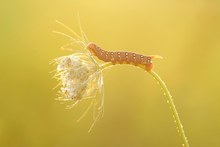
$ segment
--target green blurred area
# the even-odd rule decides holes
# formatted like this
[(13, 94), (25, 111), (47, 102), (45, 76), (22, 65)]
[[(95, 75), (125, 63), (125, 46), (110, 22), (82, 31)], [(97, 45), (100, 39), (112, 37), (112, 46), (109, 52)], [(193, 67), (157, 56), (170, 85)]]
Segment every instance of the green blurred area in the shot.
[(119, 147), (123, 146), (130, 147), (172, 147), (181, 146), (181, 140), (176, 130), (171, 113), (159, 86), (150, 75), (138, 68), (130, 66), (116, 66), (104, 71), (105, 93), (105, 116), (95, 126), (90, 135), (87, 132), (92, 122), (92, 111), (80, 122), (75, 122), (84, 111), (90, 101), (84, 101), (74, 109), (68, 110), (59, 102), (55, 101), (56, 91), (51, 89), (58, 83), (52, 77), (51, 71), (56, 68), (48, 64), (55, 57), (71, 54), (71, 52), (59, 50), (60, 46), (68, 42), (66, 38), (52, 33), (52, 29), (67, 32), (64, 28), (55, 23), (56, 18), (78, 32), (77, 12), (79, 12), (83, 28), (90, 40), (96, 43), (107, 50), (113, 50), (130, 51), (145, 54), (157, 54), (163, 56), (164, 60), (155, 60), (155, 70), (165, 81), (172, 94), (191, 147), (220, 147), (220, 95), (219, 91), (220, 69), (220, 1), (216, 0), (169, 1), (157, 0), (113, 0), (109, 1), (101, 0), (75, 0), (71, 1), (65, 0), (32, 1), (22, 0), (18, 1), (1, 1), (0, 8), (0, 116), (0, 147)]

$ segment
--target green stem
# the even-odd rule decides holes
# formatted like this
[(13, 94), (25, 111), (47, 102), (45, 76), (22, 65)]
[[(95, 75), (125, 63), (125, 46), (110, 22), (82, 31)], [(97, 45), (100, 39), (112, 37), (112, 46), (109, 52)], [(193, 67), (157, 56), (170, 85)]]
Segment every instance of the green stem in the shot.
[[(174, 103), (171, 95), (165, 83), (164, 82), (157, 73), (151, 70), (151, 71), (148, 72), (151, 74), (161, 87), (161, 88), (163, 91), (166, 98), (167, 102), (169, 105), (173, 115), (174, 121), (177, 127), (177, 130), (181, 137), (183, 142), (182, 146), (185, 147), (189, 147), (189, 144), (183, 128), (183, 125), (182, 125), (178, 114)], [(100, 67), (101, 67), (101, 71), (102, 70), (108, 67), (112, 66), (112, 63), (109, 62), (109, 63), (102, 64)]]
[(101, 65), (100, 66), (101, 70), (102, 70), (113, 65), (111, 62), (106, 62), (108, 63), (105, 63)]
[(189, 147), (189, 144), (182, 125), (178, 114), (174, 103), (171, 95), (166, 85), (157, 73), (151, 70), (151, 71), (148, 72), (154, 77), (161, 87), (164, 93), (167, 100), (167, 102), (169, 105), (173, 115), (174, 121), (177, 126), (177, 131), (179, 132), (183, 142), (182, 146), (187, 147)]

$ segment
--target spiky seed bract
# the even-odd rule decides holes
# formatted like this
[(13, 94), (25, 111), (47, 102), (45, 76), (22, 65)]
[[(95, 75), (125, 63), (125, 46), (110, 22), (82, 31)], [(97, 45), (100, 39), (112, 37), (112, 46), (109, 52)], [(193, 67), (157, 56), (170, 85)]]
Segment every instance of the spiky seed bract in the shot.
[[(59, 82), (58, 86), (60, 89), (58, 92), (58, 100), (62, 101), (69, 102), (68, 108), (71, 108), (78, 104), (81, 101), (85, 99), (92, 99), (90, 104), (87, 109), (82, 115), (79, 119), (80, 121), (84, 117), (89, 110), (93, 107), (93, 117), (94, 119), (89, 131), (90, 132), (96, 122), (103, 116), (104, 110), (104, 99), (103, 84), (102, 69), (103, 65), (95, 61), (91, 54), (86, 48), (88, 43), (88, 39), (80, 26), (81, 35), (79, 35), (67, 26), (59, 21), (55, 21), (60, 25), (67, 29), (68, 31), (72, 33), (72, 36), (58, 31), (53, 31), (53, 32), (61, 35), (67, 37), (71, 42), (65, 45), (61, 48), (70, 50), (74, 52), (75, 49), (79, 50), (80, 48), (80, 53), (77, 52), (67, 56), (63, 56), (55, 59), (53, 61), (57, 66), (55, 75), (54, 76)], [(98, 100), (97, 97), (101, 97)]]

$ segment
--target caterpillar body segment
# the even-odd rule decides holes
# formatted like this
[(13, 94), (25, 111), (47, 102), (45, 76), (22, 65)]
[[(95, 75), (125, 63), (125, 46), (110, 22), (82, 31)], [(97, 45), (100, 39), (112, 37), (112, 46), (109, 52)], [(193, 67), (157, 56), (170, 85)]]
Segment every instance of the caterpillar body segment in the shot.
[(98, 46), (94, 43), (89, 43), (87, 47), (88, 50), (95, 56), (99, 59), (105, 62), (110, 62), (113, 64), (131, 64), (137, 66), (146, 70), (146, 71), (150, 71), (153, 67), (152, 59), (157, 58), (163, 58), (161, 57), (156, 55), (146, 56), (140, 54), (129, 52), (109, 52), (104, 50), (100, 47)]

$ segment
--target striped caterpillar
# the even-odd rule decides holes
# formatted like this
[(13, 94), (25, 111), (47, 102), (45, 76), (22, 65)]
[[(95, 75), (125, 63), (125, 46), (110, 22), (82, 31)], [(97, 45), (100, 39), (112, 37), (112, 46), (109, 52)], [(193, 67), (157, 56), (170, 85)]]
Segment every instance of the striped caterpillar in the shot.
[(155, 55), (147, 56), (135, 53), (129, 52), (109, 52), (104, 50), (100, 47), (98, 46), (94, 43), (89, 43), (87, 47), (91, 53), (99, 59), (105, 62), (110, 62), (114, 65), (115, 64), (131, 64), (142, 68), (147, 71), (151, 71), (151, 70), (153, 67), (152, 59), (157, 58), (162, 58), (161, 56)]

